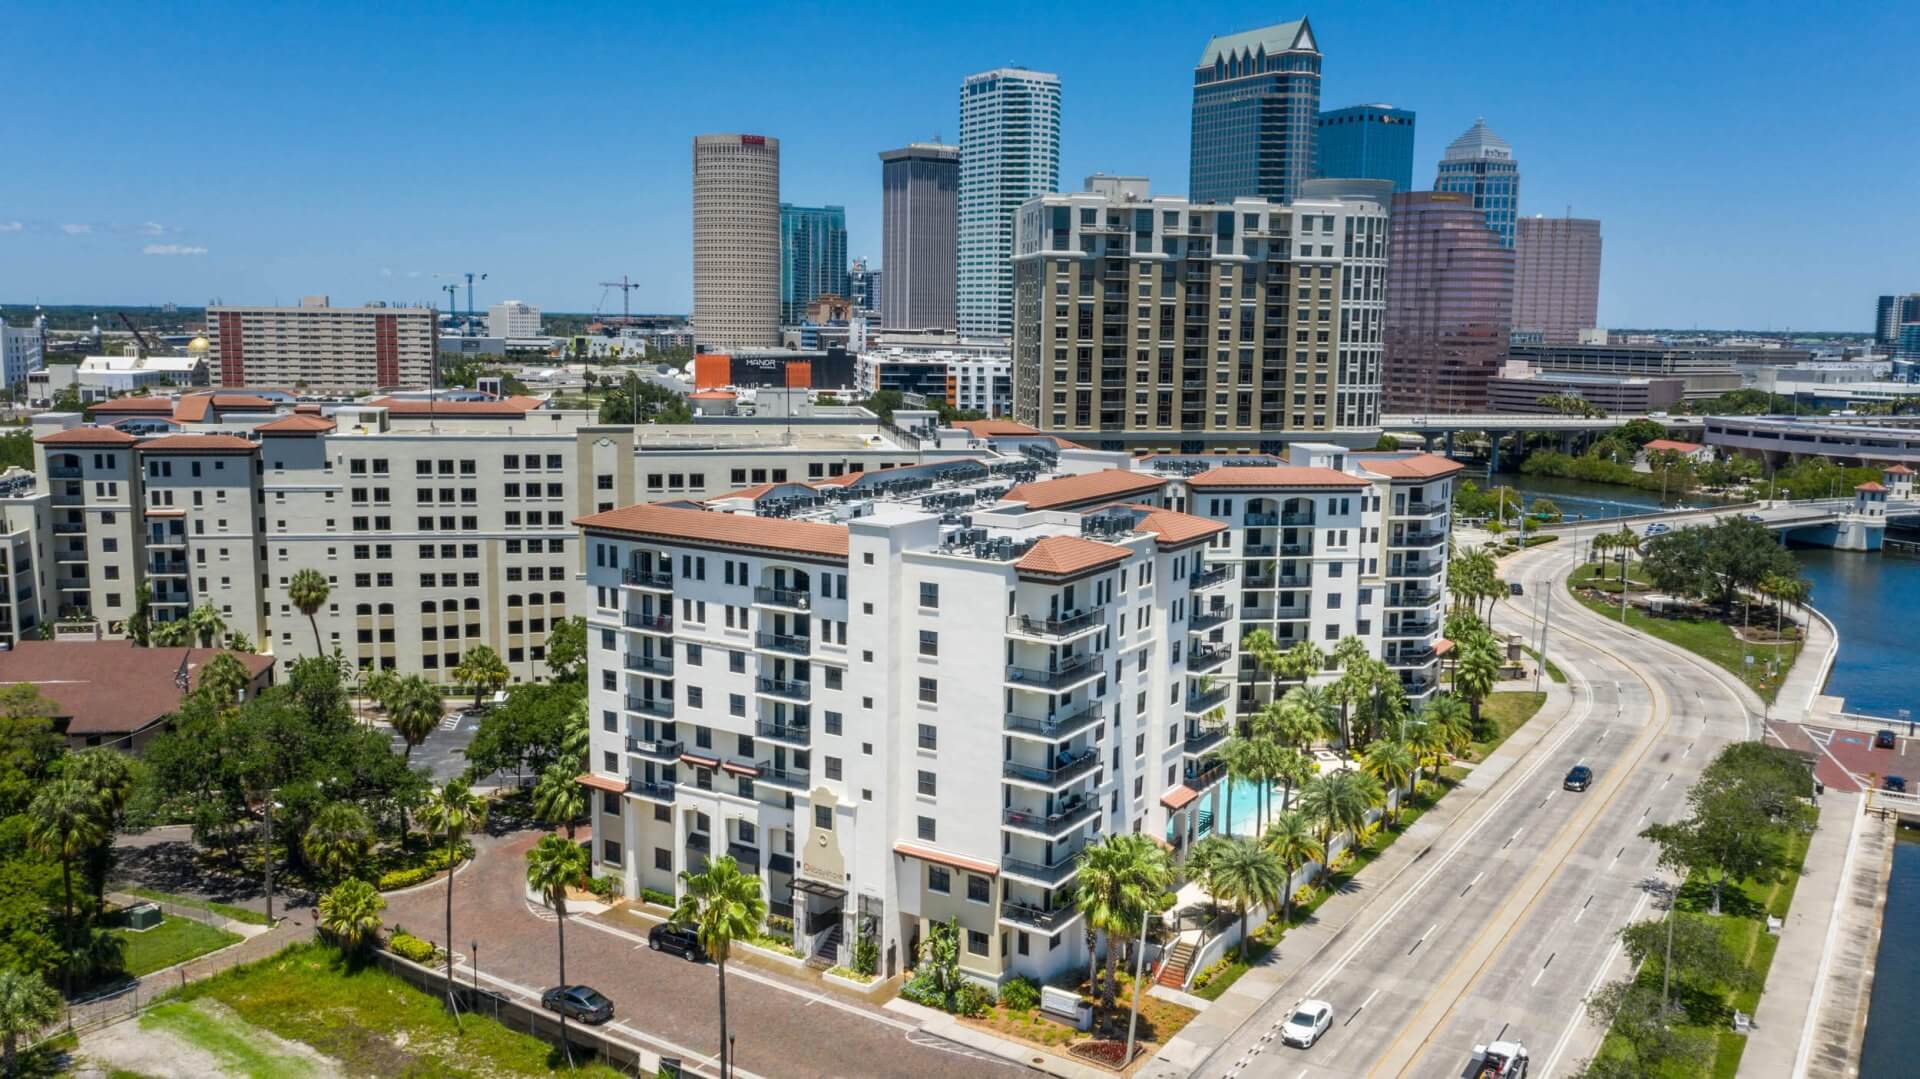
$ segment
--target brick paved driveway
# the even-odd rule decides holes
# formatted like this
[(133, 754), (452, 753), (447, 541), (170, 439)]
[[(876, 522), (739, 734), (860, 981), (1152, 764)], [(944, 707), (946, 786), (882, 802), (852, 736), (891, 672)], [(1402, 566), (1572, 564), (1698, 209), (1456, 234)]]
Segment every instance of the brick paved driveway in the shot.
[[(728, 1005), (740, 1068), (773, 1079), (807, 1076), (993, 1077), (1032, 1073), (1018, 1066), (918, 1031), (897, 1015), (837, 998), (761, 970), (746, 971), (729, 964)], [(638, 1031), (706, 1055), (718, 1053), (716, 972), (711, 964), (690, 964), (570, 916), (567, 927), (568, 980), (591, 984), (615, 1001), (617, 1019)], [(524, 855), (541, 833), (521, 831), (476, 839), (477, 861), (455, 879), (454, 939), (463, 959), (458, 973), (468, 976), (469, 941), (479, 940), (479, 972), (536, 990), (557, 981), (556, 930), (551, 912), (525, 899)], [(444, 945), (444, 884), (389, 897), (385, 921)]]

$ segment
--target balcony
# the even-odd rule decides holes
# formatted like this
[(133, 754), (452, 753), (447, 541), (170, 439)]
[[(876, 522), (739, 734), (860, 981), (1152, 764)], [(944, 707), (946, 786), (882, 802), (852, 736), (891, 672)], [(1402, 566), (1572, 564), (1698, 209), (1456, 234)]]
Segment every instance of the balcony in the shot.
[(1250, 558), (1270, 558), (1276, 555), (1277, 545), (1273, 543), (1250, 544), (1245, 545), (1243, 552), (1243, 557)]
[(756, 634), (756, 648), (765, 651), (770, 651), (799, 656), (808, 656), (811, 651), (811, 637), (763, 632)]
[(1002, 903), (1000, 914), (1000, 921), (1014, 926), (1034, 929), (1051, 933), (1071, 925), (1080, 915), (1079, 909), (1072, 906), (1045, 908), (1009, 900)]
[(1237, 570), (1233, 563), (1209, 563), (1194, 572), (1190, 579), (1190, 587), (1196, 589), (1204, 588), (1231, 579)]
[(184, 558), (154, 558), (149, 563), (148, 570), (149, 576), (185, 576), (190, 573), (189, 564)]
[(1189, 620), (1189, 632), (1201, 632), (1230, 621), (1233, 616), (1234, 608), (1233, 604), (1223, 604), (1218, 606), (1203, 608), (1196, 607)]
[(1035, 766), (1008, 761), (1003, 763), (1003, 776), (1007, 779), (1053, 789), (1061, 789), (1078, 779), (1091, 774), (1098, 769), (1100, 762), (1098, 753), (1089, 750), (1054, 767)]
[(66, 465), (48, 465), (47, 472), (49, 476), (56, 479), (81, 479), (83, 475), (83, 470), (80, 466)]
[(1315, 525), (1315, 515), (1310, 512), (1290, 512), (1282, 515), (1280, 523), (1285, 526), (1296, 526), (1309, 527)]
[(1227, 663), (1232, 658), (1233, 652), (1231, 646), (1222, 645), (1210, 647), (1197, 647), (1191, 650), (1187, 659), (1187, 668), (1189, 674), (1199, 674), (1215, 670)]
[(1278, 575), (1273, 578), (1273, 587), (1281, 589), (1302, 589), (1311, 587), (1312, 580), (1310, 575)]
[(672, 675), (674, 668), (673, 660), (666, 656), (625, 653), (623, 660), (624, 670), (647, 673), (664, 676)]
[(1187, 755), (1196, 756), (1203, 754), (1220, 744), (1228, 737), (1230, 724), (1222, 724), (1210, 726), (1189, 722), (1186, 727), (1183, 749)]
[(758, 605), (805, 611), (811, 608), (811, 592), (802, 590), (766, 587), (756, 587), (754, 591), (754, 602)]
[(1001, 868), (1002, 875), (1051, 887), (1056, 887), (1076, 874), (1079, 866), (1078, 851), (1062, 856), (1052, 863), (1044, 864), (1006, 856), (1002, 857)]
[(1050, 814), (1016, 808), (1003, 808), (1003, 825), (1010, 829), (1056, 839), (1099, 817), (1100, 807), (1097, 799), (1089, 795)]
[(1083, 654), (1071, 657), (1053, 668), (1047, 669), (1010, 666), (1006, 668), (1006, 681), (1021, 688), (1059, 691), (1088, 682), (1100, 676), (1102, 672), (1101, 666), (1091, 655)]
[(626, 697), (626, 711), (655, 718), (672, 719), (674, 715), (674, 705), (672, 701), (658, 698), (637, 697), (630, 695)]
[(1226, 777), (1227, 770), (1225, 764), (1217, 761), (1198, 767), (1188, 766), (1183, 775), (1183, 784), (1195, 792), (1203, 792)]
[(1431, 648), (1403, 648), (1388, 655), (1386, 659), (1387, 665), (1392, 668), (1415, 667), (1423, 667), (1433, 662), (1438, 654)]
[(802, 703), (810, 701), (811, 683), (807, 682), (762, 677), (757, 679), (756, 690), (759, 694)]
[(1190, 715), (1203, 715), (1226, 701), (1231, 693), (1231, 687), (1227, 685), (1219, 685), (1210, 689), (1193, 691), (1188, 694), (1186, 704), (1186, 712)]
[(1437, 561), (1409, 560), (1392, 563), (1386, 576), (1390, 578), (1421, 578), (1432, 577), (1441, 571), (1441, 563)]
[(1389, 547), (1404, 548), (1430, 548), (1444, 543), (1448, 535), (1443, 531), (1431, 531), (1409, 530), (1392, 538), (1389, 543)]
[(1058, 639), (1069, 638), (1087, 631), (1097, 629), (1104, 624), (1104, 608), (1091, 608), (1068, 616), (1055, 618), (1037, 618), (1024, 615), (1009, 617), (1007, 625), (1007, 633), (1020, 636), (1044, 639)]
[(1258, 513), (1248, 512), (1243, 515), (1242, 522), (1245, 527), (1276, 527), (1280, 522), (1280, 515), (1275, 513)]
[(667, 781), (649, 780), (635, 777), (628, 780), (627, 793), (652, 800), (672, 803), (675, 798), (675, 784)]
[(1101, 705), (1097, 702), (1090, 702), (1070, 713), (1038, 719), (1012, 714), (1004, 716), (1005, 729), (1012, 733), (1030, 735), (1049, 740), (1063, 740), (1096, 725), (1103, 719)]
[(658, 739), (646, 739), (630, 736), (626, 740), (628, 753), (672, 761), (677, 761), (684, 751), (684, 742), (677, 740), (669, 741)]
[[(157, 535), (150, 535), (147, 540), (148, 548), (184, 548), (186, 544), (185, 535), (177, 532)], [(56, 525), (54, 530), (59, 531), (60, 526)]]
[(670, 614), (656, 614), (628, 611), (624, 617), (624, 623), (627, 628), (662, 634), (672, 634), (673, 620)]
[(1397, 625), (1389, 627), (1384, 634), (1384, 638), (1423, 638), (1431, 635), (1439, 629), (1439, 623), (1434, 621), (1412, 620), (1402, 620)]
[(1441, 502), (1435, 502), (1413, 501), (1406, 504), (1403, 511), (1396, 512), (1394, 516), (1419, 517), (1430, 517), (1446, 513), (1449, 507), (1447, 503)]
[(56, 534), (80, 534), (86, 532), (86, 526), (84, 522), (55, 522), (52, 526), (52, 531)]
[(803, 747), (810, 747), (811, 735), (810, 723), (782, 723), (777, 721), (764, 719), (756, 722), (756, 736), (775, 740)]
[(1404, 588), (1395, 593), (1390, 594), (1387, 604), (1388, 607), (1414, 607), (1419, 608), (1432, 606), (1440, 601), (1440, 593), (1436, 590), (1413, 588)]
[(1312, 551), (1312, 542), (1303, 542), (1280, 544), (1280, 554), (1284, 557), (1298, 557), (1310, 555)]
[(797, 770), (776, 766), (772, 760), (764, 760), (757, 763), (760, 781), (793, 790), (806, 790), (809, 783), (809, 773), (803, 770)]
[(632, 568), (625, 568), (622, 572), (622, 583), (626, 585), (664, 591), (671, 591), (673, 586), (671, 573), (663, 571), (655, 571)]

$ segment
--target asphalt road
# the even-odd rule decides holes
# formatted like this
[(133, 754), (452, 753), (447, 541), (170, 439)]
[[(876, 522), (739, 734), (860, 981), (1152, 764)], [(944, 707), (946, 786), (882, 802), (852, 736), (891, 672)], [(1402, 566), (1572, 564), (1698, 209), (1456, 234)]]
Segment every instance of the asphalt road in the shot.
[[(1519, 556), (1502, 568), (1505, 579), (1525, 581), (1527, 595), (1498, 605), (1495, 627), (1531, 636), (1537, 595), (1557, 588), (1548, 651), (1568, 676), (1575, 700), (1570, 711), (1434, 843), (1429, 854), (1382, 891), (1362, 920), (1292, 979), (1201, 1067), (1205, 1076), (1448, 1076), (1466, 1073), (1473, 1045), (1499, 1037), (1523, 1041), (1532, 1052), (1534, 1077), (1571, 1073), (1597, 1046), (1599, 1031), (1584, 1019), (1582, 1001), (1597, 985), (1626, 973), (1615, 933), (1631, 920), (1655, 916), (1662, 881), (1652, 845), (1637, 835), (1648, 822), (1680, 816), (1688, 784), (1720, 745), (1758, 730), (1731, 677), (1662, 644), (1627, 632), (1572, 602), (1557, 581), (1571, 569), (1575, 544), (1566, 540)], [(1335, 1024), (1318, 1045), (1304, 1052), (1262, 1041), (1298, 999), (1312, 996), (1335, 1005)], [(1595, 769), (1595, 783), (1583, 794), (1561, 790), (1566, 771), (1579, 762)]]

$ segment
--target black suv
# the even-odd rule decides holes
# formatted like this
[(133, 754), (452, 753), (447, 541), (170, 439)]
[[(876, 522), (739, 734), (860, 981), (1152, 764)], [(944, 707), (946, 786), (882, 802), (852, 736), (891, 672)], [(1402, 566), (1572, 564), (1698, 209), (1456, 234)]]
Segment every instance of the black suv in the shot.
[(678, 954), (690, 962), (704, 962), (707, 956), (698, 936), (693, 930), (668, 924), (661, 924), (653, 927), (647, 935), (650, 949)]
[(542, 993), (541, 1004), (543, 1008), (589, 1024), (598, 1024), (608, 1022), (613, 1016), (613, 1003), (588, 985), (569, 985), (552, 988)]
[(1896, 747), (1896, 737), (1894, 731), (1887, 729), (1881, 729), (1875, 733), (1874, 744), (1875, 748), (1891, 749)]
[(1587, 790), (1592, 782), (1593, 774), (1591, 769), (1585, 765), (1576, 765), (1567, 773), (1563, 785), (1564, 789), (1571, 791), (1583, 792)]

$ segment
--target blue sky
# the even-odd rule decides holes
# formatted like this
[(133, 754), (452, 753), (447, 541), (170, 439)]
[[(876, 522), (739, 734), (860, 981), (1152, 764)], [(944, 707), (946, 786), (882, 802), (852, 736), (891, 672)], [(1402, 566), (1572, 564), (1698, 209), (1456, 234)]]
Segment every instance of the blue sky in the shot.
[(1868, 329), (1875, 294), (1920, 289), (1919, 24), (1898, 4), (1323, 4), (1007, 3), (531, 5), (477, 1), (459, 4), (12, 4), (5, 10), (6, 166), (0, 169), (0, 302), (291, 302), (303, 293), (328, 292), (339, 302), (436, 300), (436, 272), (489, 271), (478, 303), (516, 297), (555, 310), (619, 309), (596, 282), (632, 274), (636, 310), (685, 310), (690, 303), (690, 136), (703, 131), (757, 131), (783, 140), (783, 199), (848, 206), (851, 251), (878, 259), (880, 150), (957, 130), (957, 86), (963, 75), (1010, 62), (1059, 73), (1063, 82), (1062, 186), (1096, 170), (1150, 175), (1159, 192), (1185, 191), (1192, 68), (1208, 36), (1308, 14), (1324, 51), (1323, 106), (1385, 100), (1418, 111), (1415, 183), (1428, 183), (1444, 144), (1482, 115), (1522, 162), (1522, 212), (1601, 217), (1606, 241), (1601, 317), (1609, 325)]

